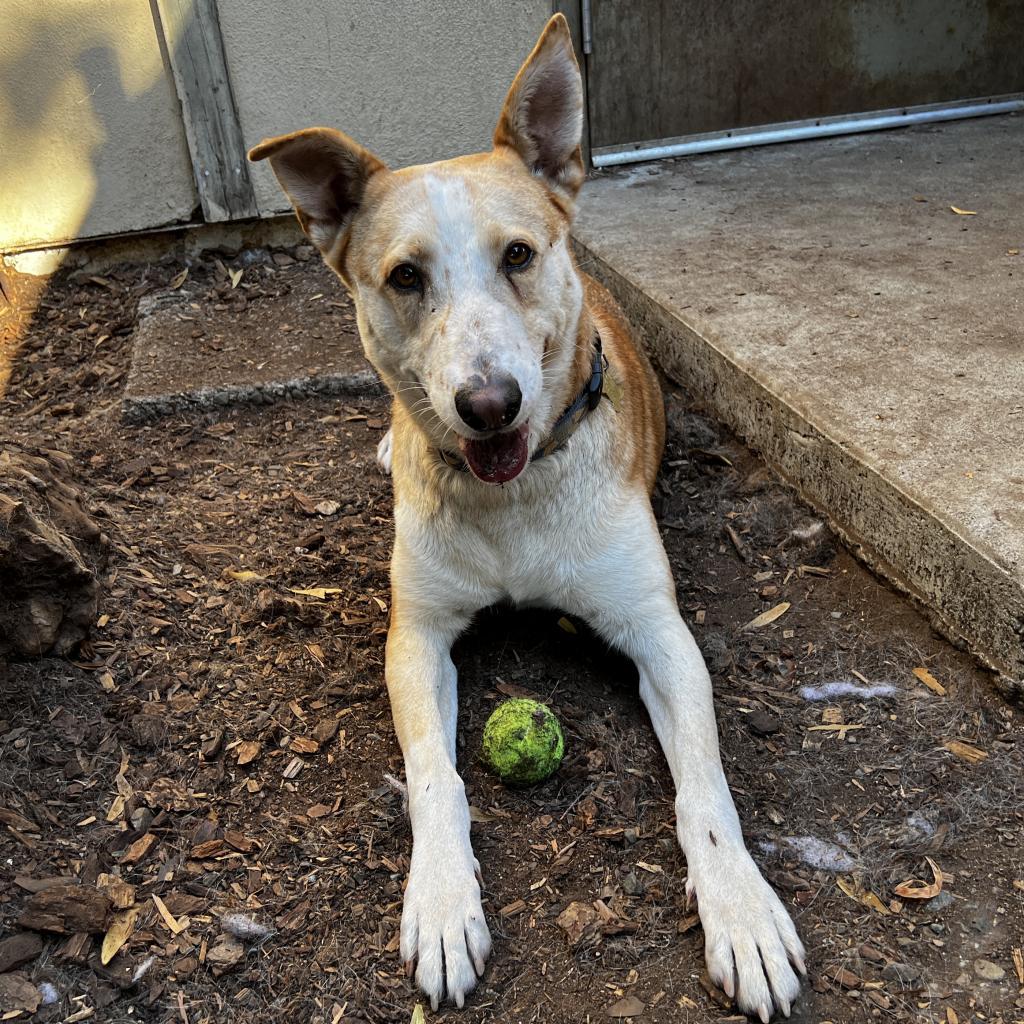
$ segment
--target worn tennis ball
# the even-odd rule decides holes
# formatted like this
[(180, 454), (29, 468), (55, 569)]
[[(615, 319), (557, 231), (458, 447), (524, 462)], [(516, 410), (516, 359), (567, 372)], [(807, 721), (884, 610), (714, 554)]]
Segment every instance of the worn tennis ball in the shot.
[(515, 785), (528, 785), (544, 781), (560, 766), (564, 750), (564, 739), (558, 720), (547, 706), (531, 699), (511, 699), (500, 705), (489, 718), (483, 731), (482, 752), (484, 761), (505, 783)]

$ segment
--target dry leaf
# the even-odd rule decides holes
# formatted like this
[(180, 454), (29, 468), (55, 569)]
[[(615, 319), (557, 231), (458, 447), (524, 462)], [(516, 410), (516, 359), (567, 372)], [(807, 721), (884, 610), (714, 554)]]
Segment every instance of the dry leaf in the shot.
[(237, 746), (238, 765), (243, 766), (252, 762), (258, 757), (261, 751), (262, 747), (260, 743), (255, 741), (244, 741)]
[(645, 1009), (645, 1004), (634, 995), (627, 995), (605, 1009), (605, 1014), (609, 1017), (615, 1019), (622, 1019), (635, 1017), (641, 1015)]
[(101, 964), (107, 965), (127, 941), (133, 932), (139, 912), (137, 907), (116, 912), (113, 916), (113, 920), (104, 937), (101, 949)]
[(148, 806), (165, 810), (180, 812), (194, 809), (197, 804), (196, 800), (181, 781), (167, 777), (160, 777), (153, 780), (148, 790), (140, 794)]
[(929, 672), (927, 668), (922, 667), (915, 667), (912, 671), (914, 676), (928, 688), (940, 696), (945, 696), (947, 692), (946, 688)]
[(300, 754), (313, 754), (319, 751), (319, 744), (317, 741), (307, 737), (297, 737), (292, 740), (289, 748), (292, 752)]
[(410, 1024), (426, 1024), (425, 1019), (424, 1011), (421, 1004), (417, 1004), (413, 1012), (410, 1022)]
[(232, 579), (241, 582), (262, 581), (266, 578), (261, 574), (251, 570), (236, 570), (228, 569), (224, 574)]
[(240, 852), (245, 853), (250, 853), (259, 846), (258, 842), (246, 836), (245, 834), (235, 830), (226, 829), (224, 835), (224, 840), (227, 845)]
[(963, 216), (975, 216), (977, 211), (973, 211), (961, 209), (955, 206), (950, 206), (951, 211), (958, 215)]
[(791, 602), (782, 602), (755, 617), (742, 628), (745, 630), (761, 628), (777, 620), (789, 610), (791, 606)]
[(189, 268), (186, 268), (172, 278), (170, 282), (170, 287), (175, 290), (179, 289), (183, 285), (189, 274)]
[(238, 270), (228, 270), (228, 274), (230, 278), (233, 290), (237, 287), (243, 276), (244, 271), (240, 269)]
[(571, 946), (577, 944), (582, 938), (595, 924), (597, 920), (597, 912), (591, 904), (578, 901), (574, 901), (567, 906), (557, 918), (557, 923), (566, 933)]
[(879, 898), (872, 892), (862, 889), (852, 881), (838, 876), (837, 884), (841, 891), (852, 899), (875, 910), (884, 916), (890, 916), (891, 912)]
[(953, 739), (944, 741), (943, 746), (952, 753), (958, 757), (973, 764), (977, 764), (983, 761), (988, 757), (988, 753), (978, 748), (958, 740)]
[(316, 512), (323, 516), (333, 516), (338, 512), (341, 506), (339, 502), (331, 500), (326, 500), (318, 503), (314, 506)]
[(330, 587), (316, 587), (312, 588), (288, 588), (293, 593), (314, 598), (321, 600), (325, 600), (329, 595), (342, 593), (342, 588)]
[(173, 934), (178, 935), (184, 930), (187, 925), (175, 919), (159, 896), (153, 894), (151, 898), (165, 924)]
[(1012, 956), (1015, 968), (1020, 984), (1024, 986), (1024, 949), (1015, 946), (1012, 950)]
[(314, 819), (325, 817), (331, 813), (331, 807), (320, 802), (309, 807), (306, 812), (307, 816)]
[(297, 507), (305, 514), (311, 516), (315, 515), (315, 507), (316, 503), (309, 497), (301, 492), (292, 490), (291, 495)]
[(125, 797), (119, 795), (114, 798), (106, 814), (106, 821), (112, 823), (120, 820), (124, 813), (125, 805)]
[(929, 856), (925, 858), (933, 873), (933, 882), (929, 883), (916, 879), (910, 879), (899, 884), (894, 889), (895, 895), (905, 899), (926, 900), (935, 897), (942, 891), (943, 883), (943, 875), (941, 870)]

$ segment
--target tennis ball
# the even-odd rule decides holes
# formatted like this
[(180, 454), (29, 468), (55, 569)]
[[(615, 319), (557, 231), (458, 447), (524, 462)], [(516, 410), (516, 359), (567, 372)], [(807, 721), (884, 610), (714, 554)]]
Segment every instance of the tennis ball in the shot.
[(564, 750), (564, 739), (558, 720), (547, 706), (531, 699), (512, 699), (501, 704), (488, 719), (483, 732), (482, 753), (484, 761), (505, 783), (513, 785), (530, 785), (545, 780), (560, 766)]

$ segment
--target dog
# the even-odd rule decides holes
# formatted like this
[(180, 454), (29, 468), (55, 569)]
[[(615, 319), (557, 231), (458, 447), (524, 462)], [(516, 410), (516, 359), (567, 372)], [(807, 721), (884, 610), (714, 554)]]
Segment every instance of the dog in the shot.
[(577, 616), (637, 665), (640, 690), (676, 785), (677, 834), (688, 865), (687, 896), (697, 898), (709, 975), (745, 1011), (767, 1022), (776, 1010), (788, 1016), (805, 970), (804, 951), (789, 915), (749, 855), (721, 764), (709, 673), (678, 609), (675, 588), (649, 500), (664, 445), (664, 412), (658, 380), (609, 293), (576, 267), (569, 240), (575, 202), (586, 175), (581, 153), (583, 86), (566, 20), (555, 14), (515, 79), (499, 116), (492, 151), (395, 171), (341, 132), (318, 127), (266, 140), (250, 150), (250, 160), (268, 159), (304, 230), (353, 297), (364, 352), (394, 397), (392, 427), (378, 454), (393, 476), (395, 531), (385, 677), (406, 773), (413, 845), (400, 931), (400, 954), (435, 1009), (446, 996), (460, 1008), (483, 971), (492, 945), (481, 902), (480, 868), (471, 848), (469, 807), (456, 762), (457, 680), (449, 649), (479, 610), (499, 602), (552, 607)]

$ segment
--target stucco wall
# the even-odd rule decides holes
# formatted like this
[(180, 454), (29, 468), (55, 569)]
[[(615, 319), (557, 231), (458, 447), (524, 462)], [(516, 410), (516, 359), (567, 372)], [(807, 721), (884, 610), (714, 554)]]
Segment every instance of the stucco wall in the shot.
[[(154, 228), (193, 219), (198, 203), (179, 103), (148, 0), (4, 0), (0, 36), (0, 251)], [(250, 146), (267, 136), (321, 123), (342, 128), (395, 166), (445, 157), (487, 147), (505, 90), (549, 15), (552, 0), (302, 0), (219, 0), (219, 14), (230, 79), (246, 144)], [(252, 168), (260, 214), (282, 213), (289, 209), (266, 164)]]
[(4, 0), (0, 38), (0, 250), (150, 227), (190, 218), (196, 199), (178, 101), (164, 62), (147, 0)]
[[(265, 137), (315, 125), (339, 127), (394, 167), (437, 159), (489, 147), (502, 99), (523, 58), (528, 54), (551, 11), (551, 0), (346, 0), (292, 0), (284, 7), (279, 0), (219, 0), (220, 17), (230, 76), (245, 142), (249, 147)], [(289, 208), (266, 163), (253, 168), (254, 186), (261, 214), (285, 211)]]

